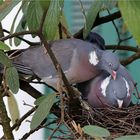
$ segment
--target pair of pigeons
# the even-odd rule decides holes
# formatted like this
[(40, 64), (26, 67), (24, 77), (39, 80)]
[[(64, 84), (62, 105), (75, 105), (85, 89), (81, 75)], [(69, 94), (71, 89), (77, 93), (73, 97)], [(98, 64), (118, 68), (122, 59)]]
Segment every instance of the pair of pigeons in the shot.
[[(104, 50), (104, 46), (105, 46), (103, 38), (97, 34), (93, 32), (92, 37), (89, 36), (85, 41), (78, 39), (63, 39), (56, 41), (50, 42), (51, 49), (52, 49), (62, 68), (70, 84), (79, 83), (78, 87), (81, 92), (84, 99), (86, 99), (89, 104), (94, 107), (99, 107), (112, 106), (121, 108), (122, 107), (127, 107), (131, 100), (131, 95), (134, 88), (134, 84), (132, 79), (125, 67), (122, 66), (117, 55), (108, 50)], [(35, 74), (36, 75), (49, 85), (55, 88), (58, 81), (57, 72), (48, 54), (43, 46), (38, 46), (36, 47), (31, 47), (27, 49), (22, 50), (20, 54), (13, 58), (13, 63), (18, 70), (18, 71), (22, 73), (31, 75)]]

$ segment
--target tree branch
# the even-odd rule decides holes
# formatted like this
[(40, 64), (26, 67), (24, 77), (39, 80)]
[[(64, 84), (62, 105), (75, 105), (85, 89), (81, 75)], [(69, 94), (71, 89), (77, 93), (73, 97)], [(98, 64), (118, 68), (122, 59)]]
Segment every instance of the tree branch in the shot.
[[(108, 22), (116, 19), (121, 17), (121, 15), (120, 11), (114, 13), (113, 14), (102, 17), (98, 17), (98, 15), (94, 23), (93, 22), (93, 27), (92, 25), (91, 29), (97, 26)], [(80, 31), (75, 34), (74, 35), (75, 38), (83, 39), (83, 27)]]
[(3, 94), (1, 88), (0, 91), (0, 116), (3, 129), (4, 135), (4, 139), (6, 140), (10, 139), (8, 140), (14, 140), (14, 138), (11, 127), (10, 126), (10, 121), (11, 121), (8, 116), (7, 113), (3, 99)]
[(8, 39), (22, 35), (33, 34), (37, 35), (38, 33), (35, 31), (23, 31), (21, 32), (17, 32), (12, 34), (6, 35), (8, 36), (2, 37), (1, 36), (0, 41), (4, 41)]
[(127, 65), (131, 63), (135, 60), (140, 58), (140, 51), (132, 55), (124, 60), (121, 61), (122, 66), (123, 65)]

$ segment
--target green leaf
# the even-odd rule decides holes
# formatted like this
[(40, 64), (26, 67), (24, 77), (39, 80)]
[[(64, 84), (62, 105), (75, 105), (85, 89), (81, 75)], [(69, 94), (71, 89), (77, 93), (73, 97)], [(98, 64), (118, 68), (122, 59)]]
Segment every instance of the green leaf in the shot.
[(86, 21), (83, 32), (83, 36), (85, 39), (91, 30), (91, 28), (95, 20), (97, 15), (101, 8), (104, 2), (105, 1), (100, 0), (99, 2), (99, 0), (95, 0), (92, 4), (88, 11), (86, 18)]
[(33, 103), (38, 106), (47, 96), (48, 95), (43, 95), (45, 96), (42, 96), (37, 99), (35, 99), (37, 100)]
[(140, 1), (134, 0), (135, 1), (129, 0), (120, 0), (119, 3), (119, 7), (123, 18), (129, 30), (133, 35), (139, 45), (140, 45), (140, 27), (139, 29), (140, 17), (139, 15), (140, 11)]
[(39, 1), (41, 6), (43, 10), (47, 10), (49, 7), (51, 0), (42, 0), (40, 1)]
[(36, 127), (40, 125), (42, 121), (46, 118), (49, 113), (50, 110), (55, 101), (56, 95), (54, 94), (48, 94), (44, 100), (43, 98), (43, 100), (39, 105), (39, 106), (36, 111), (34, 115), (33, 116), (30, 127), (31, 127), (31, 130), (35, 129)]
[(0, 6), (0, 21), (2, 21), (11, 11), (21, 0), (15, 0), (11, 1), (7, 1), (3, 2)]
[(10, 89), (13, 93), (17, 93), (19, 89), (19, 78), (18, 73), (15, 67), (8, 67), (7, 69), (6, 67), (5, 75), (6, 81)]
[(122, 136), (118, 138), (113, 139), (115, 140), (140, 140), (140, 135), (125, 135), (127, 136)]
[[(23, 8), (25, 4), (26, 6), (27, 1), (22, 1), (22, 3), (17, 12), (15, 16), (11, 26), (10, 33), (11, 34), (14, 32), (15, 24), (17, 18), (19, 14), (22, 9), (22, 6)], [(12, 47), (12, 39), (13, 38), (9, 39), (9, 43)]]
[(118, 0), (104, 0), (104, 7), (111, 10), (113, 8), (117, 6)]
[[(15, 32), (18, 32), (25, 31), (25, 30), (27, 26), (26, 21), (24, 16), (23, 16), (20, 21), (19, 24), (18, 24)], [(14, 38), (14, 42), (16, 46), (20, 45), (20, 44), (22, 40), (17, 38)], [(24, 37), (22, 36), (24, 35), (20, 36), (20, 37)]]
[(43, 11), (40, 4), (38, 0), (33, 0), (35, 1), (31, 1), (28, 6), (26, 17), (28, 26), (29, 28), (29, 30), (37, 30), (39, 28), (41, 20), (43, 13)]
[[(61, 7), (60, 2), (61, 1), (57, 0), (58, 1), (52, 0), (49, 7), (46, 17), (44, 29), (45, 31), (45, 33), (44, 33), (48, 40), (53, 40), (55, 38), (56, 32), (58, 28), (58, 25), (60, 20), (61, 12)], [(61, 3), (62, 5), (62, 0)]]
[(16, 100), (13, 94), (12, 95), (10, 91), (9, 94), (7, 101), (8, 101), (8, 107), (11, 118), (13, 124), (17, 123), (16, 122), (20, 117), (20, 115), (18, 105)]
[(106, 129), (98, 126), (92, 125), (87, 125), (82, 128), (84, 132), (85, 133), (89, 135), (94, 138), (99, 137), (106, 137), (110, 136), (110, 132)]
[(7, 67), (11, 67), (12, 65), (12, 64), (11, 60), (7, 57), (3, 51), (0, 51), (0, 63), (1, 63)]
[(0, 41), (0, 50), (10, 50), (10, 47), (6, 44), (4, 42)]

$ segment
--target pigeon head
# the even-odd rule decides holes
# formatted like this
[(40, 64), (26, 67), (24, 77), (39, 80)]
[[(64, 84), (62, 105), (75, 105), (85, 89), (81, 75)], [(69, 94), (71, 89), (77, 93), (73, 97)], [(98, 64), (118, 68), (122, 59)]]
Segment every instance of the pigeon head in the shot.
[(112, 74), (112, 76), (115, 81), (116, 77), (116, 74), (118, 73), (116, 73), (119, 68), (120, 64), (120, 62), (118, 56), (114, 53), (110, 51), (103, 51), (102, 55), (101, 56), (100, 62), (101, 62), (99, 65), (99, 67), (103, 70), (107, 71), (111, 76)]
[[(101, 84), (102, 93), (107, 100), (107, 104), (115, 106), (121, 108), (123, 106), (127, 106), (130, 102), (130, 85), (127, 80), (123, 77), (119, 75), (118, 75), (116, 79), (114, 81), (110, 76), (106, 78), (105, 79)], [(125, 104), (124, 102), (127, 100), (127, 101)]]
[(97, 49), (96, 50), (96, 51), (91, 52), (89, 56), (89, 62), (95, 66), (99, 69), (103, 70), (107, 72), (111, 75), (112, 75), (112, 76), (115, 81), (116, 77), (118, 68), (119, 70), (120, 63), (119, 59), (117, 55), (111, 51), (108, 50), (104, 51)]

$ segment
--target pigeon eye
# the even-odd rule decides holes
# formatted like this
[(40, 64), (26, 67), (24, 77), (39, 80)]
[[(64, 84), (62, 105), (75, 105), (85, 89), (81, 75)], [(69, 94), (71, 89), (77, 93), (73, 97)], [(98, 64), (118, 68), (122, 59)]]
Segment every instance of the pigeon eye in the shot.
[(111, 63), (109, 63), (109, 66), (112, 67), (114, 65)]

